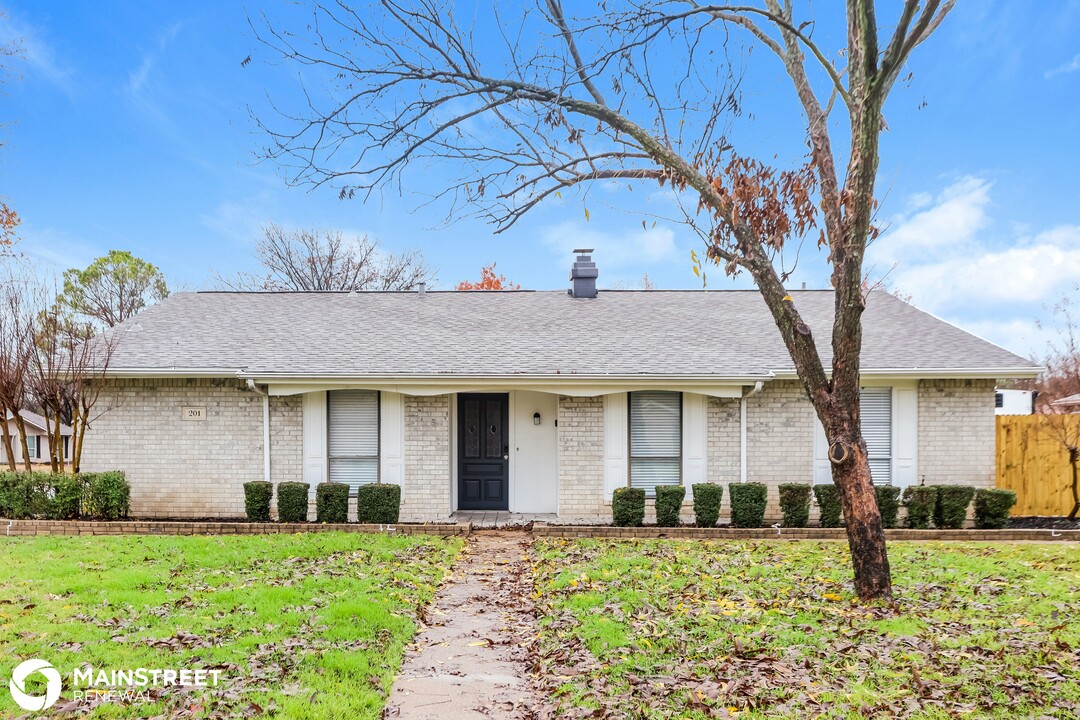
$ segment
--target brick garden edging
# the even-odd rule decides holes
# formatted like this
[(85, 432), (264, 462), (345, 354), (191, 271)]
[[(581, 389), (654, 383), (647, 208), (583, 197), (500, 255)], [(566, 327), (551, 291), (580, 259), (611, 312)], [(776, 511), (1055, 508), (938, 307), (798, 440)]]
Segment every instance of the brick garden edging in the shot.
[[(155, 521), (151, 520), (101, 521), (10, 520), (0, 519), (0, 534), (10, 536), (33, 536), (204, 535), (238, 535), (330, 532), (334, 531), (365, 534), (420, 534), (440, 536), (468, 536), (473, 530), (471, 522), (436, 524), (407, 523), (388, 525), (366, 524), (266, 523), (195, 521)], [(846, 536), (843, 528), (755, 528), (751, 529), (679, 527), (675, 528), (568, 525), (552, 525), (533, 522), (531, 533), (536, 537), (637, 539), (734, 540), (845, 540)], [(1045, 541), (1080, 541), (1080, 530), (1018, 529), (983, 530), (974, 529), (940, 530), (886, 529), (888, 541), (980, 541), (984, 542)]]
[[(674, 528), (561, 525), (533, 523), (532, 534), (537, 537), (643, 539), (666, 539), (795, 540), (846, 540), (844, 528), (754, 528), (750, 529), (679, 527)], [(923, 541), (928, 540), (951, 541), (1080, 541), (1080, 530), (1015, 529), (982, 530), (978, 529), (940, 530), (890, 529), (885, 531), (888, 541)]]
[(396, 524), (388, 525), (347, 523), (343, 524), (218, 522), (208, 521), (156, 521), (148, 520), (112, 521), (4, 520), (0, 520), (0, 534), (12, 536), (61, 535), (238, 535), (325, 532), (333, 531), (369, 534), (420, 534), (442, 536), (469, 535), (471, 525), (467, 522), (440, 524)]

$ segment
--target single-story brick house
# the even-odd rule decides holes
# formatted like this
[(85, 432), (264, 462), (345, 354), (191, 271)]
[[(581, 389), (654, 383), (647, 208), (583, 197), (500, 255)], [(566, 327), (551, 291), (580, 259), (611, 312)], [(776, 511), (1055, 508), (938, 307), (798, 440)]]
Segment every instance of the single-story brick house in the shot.
[[(49, 464), (51, 451), (50, 430), (51, 421), (40, 414), (25, 409), (19, 411), (26, 431), (29, 457), (32, 464)], [(17, 465), (21, 467), (23, 462), (23, 454), (17, 425), (14, 416), (9, 411), (5, 419), (12, 446), (12, 454)], [(65, 424), (60, 424), (60, 435), (63, 441), (63, 453), (65, 460), (70, 459), (72, 428)], [(7, 449), (0, 442), (0, 463), (8, 464)]]
[[(824, 437), (765, 304), (756, 291), (596, 291), (596, 266), (582, 254), (572, 268), (573, 290), (473, 292), (178, 293), (114, 329), (119, 338), (98, 409), (105, 410), (86, 439), (85, 469), (122, 468), (132, 484), (132, 514), (165, 517), (242, 516), (242, 483), (251, 480), (401, 484), (403, 519), (439, 521), (462, 509), (500, 509), (528, 513), (557, 513), (564, 521), (609, 516), (611, 492), (619, 486), (704, 482), (829, 482)], [(1034, 364), (881, 292), (870, 293), (865, 314), (863, 424), (876, 482), (905, 486), (921, 482), (993, 485), (995, 457), (994, 380), (1035, 376)], [(793, 300), (826, 348), (833, 303), (832, 291), (795, 291)]]

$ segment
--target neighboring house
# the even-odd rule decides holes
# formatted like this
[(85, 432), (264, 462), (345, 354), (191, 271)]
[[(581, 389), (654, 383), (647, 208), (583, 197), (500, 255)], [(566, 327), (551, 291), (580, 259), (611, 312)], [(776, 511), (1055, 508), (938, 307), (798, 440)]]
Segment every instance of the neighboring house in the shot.
[[(119, 338), (97, 410), (105, 410), (87, 438), (82, 463), (87, 470), (122, 468), (131, 482), (134, 516), (242, 516), (242, 483), (251, 480), (364, 483), (379, 481), (402, 485), (402, 519), (439, 520), (465, 508), (558, 514), (563, 521), (609, 516), (612, 491), (628, 484), (650, 490), (658, 484), (759, 481), (771, 486), (770, 516), (777, 515), (775, 486), (790, 482), (830, 482), (824, 436), (763, 300), (756, 291), (596, 291), (596, 266), (584, 254), (573, 264), (571, 291), (293, 293), (180, 292), (112, 330)], [(1026, 360), (952, 326), (884, 292), (871, 292), (864, 317), (863, 426), (875, 482), (905, 486), (921, 482), (993, 486), (995, 470), (994, 380), (1035, 377), (1039, 369)], [(832, 291), (791, 292), (827, 357), (834, 299)]]
[[(27, 434), (27, 443), (31, 464), (50, 464), (50, 436), (47, 419), (43, 416), (27, 410), (20, 411)], [(13, 448), (13, 455), (17, 464), (22, 467), (23, 459), (23, 453), (18, 430), (13, 415), (9, 412), (6, 417), (6, 421)], [(70, 459), (72, 428), (62, 423), (60, 430), (63, 441), (63, 454), (65, 459)], [(6, 448), (0, 442), (0, 463), (6, 466), (8, 461)]]
[(1034, 413), (1037, 391), (1010, 389), (995, 389), (995, 414), (1000, 415), (1029, 415)]
[(1080, 394), (1075, 394), (1061, 398), (1051, 403), (1055, 409), (1071, 413), (1080, 413)]

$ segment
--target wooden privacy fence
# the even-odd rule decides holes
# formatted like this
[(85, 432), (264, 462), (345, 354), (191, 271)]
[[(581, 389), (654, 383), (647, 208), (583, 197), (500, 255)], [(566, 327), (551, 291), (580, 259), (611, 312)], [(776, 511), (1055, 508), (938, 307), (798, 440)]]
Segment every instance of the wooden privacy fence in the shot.
[(1074, 439), (1080, 436), (1080, 414), (1063, 416), (1028, 415), (1024, 416), (998, 416), (996, 438), (997, 468), (996, 487), (1016, 491), (1017, 502), (1011, 513), (1017, 516), (1067, 516), (1073, 508), (1072, 473), (1068, 450), (1061, 440), (1062, 430)]

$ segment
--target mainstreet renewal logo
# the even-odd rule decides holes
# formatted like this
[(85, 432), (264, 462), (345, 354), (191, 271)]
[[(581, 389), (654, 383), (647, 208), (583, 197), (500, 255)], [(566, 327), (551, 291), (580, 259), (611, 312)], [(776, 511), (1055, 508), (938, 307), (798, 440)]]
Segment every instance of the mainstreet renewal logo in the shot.
[[(48, 662), (38, 659), (31, 659), (22, 663), (14, 669), (9, 685), (9, 689), (14, 700), (23, 710), (38, 711), (49, 708), (56, 702), (60, 695), (62, 682), (59, 672)], [(46, 678), (47, 686), (45, 695), (31, 695), (26, 692), (26, 678), (36, 673), (40, 673)]]
[[(151, 699), (145, 688), (170, 686), (217, 687), (222, 670), (190, 669), (153, 669), (143, 668), (106, 671), (86, 666), (73, 671), (72, 678), (73, 697), (75, 701), (95, 699), (128, 702)], [(40, 659), (31, 659), (22, 663), (14, 669), (8, 688), (16, 704), (27, 711), (41, 711), (49, 708), (59, 700), (63, 684), (60, 673), (48, 662)], [(47, 682), (45, 694), (39, 695), (27, 693), (27, 679), (39, 672)]]

